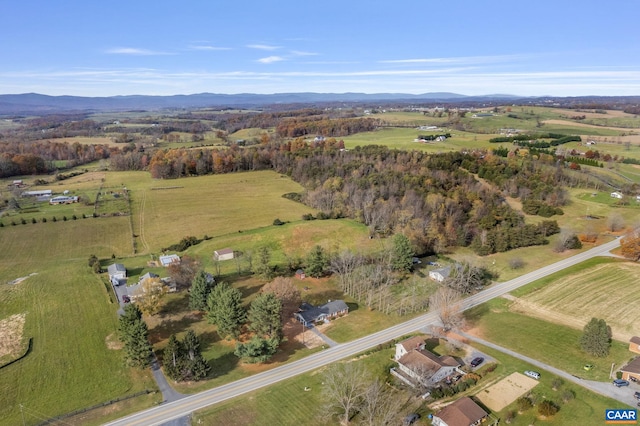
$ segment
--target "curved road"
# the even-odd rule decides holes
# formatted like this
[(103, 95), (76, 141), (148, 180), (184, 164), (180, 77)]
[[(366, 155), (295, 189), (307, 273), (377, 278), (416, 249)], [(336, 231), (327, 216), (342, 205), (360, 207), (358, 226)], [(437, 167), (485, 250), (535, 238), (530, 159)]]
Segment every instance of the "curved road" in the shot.
[[(336, 346), (304, 358), (246, 378), (183, 398), (179, 400), (148, 409), (107, 424), (113, 426), (160, 425), (168, 421), (185, 416), (192, 412), (298, 375), (354, 355), (403, 335), (411, 333), (428, 326), (439, 324), (437, 313), (428, 313), (405, 322), (356, 340)], [(602, 255), (619, 246), (619, 237), (615, 240), (565, 259), (504, 283), (495, 284), (489, 288), (471, 296), (463, 301), (464, 310), (485, 302), (534, 281), (591, 258)]]

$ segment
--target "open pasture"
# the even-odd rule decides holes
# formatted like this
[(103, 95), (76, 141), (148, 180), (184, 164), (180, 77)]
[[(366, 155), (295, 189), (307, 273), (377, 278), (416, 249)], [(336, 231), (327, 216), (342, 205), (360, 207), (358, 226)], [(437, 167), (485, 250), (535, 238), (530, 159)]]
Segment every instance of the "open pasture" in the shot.
[[(561, 277), (546, 285), (520, 297), (526, 304), (515, 304), (526, 314), (538, 317), (547, 318), (554, 313), (560, 314), (553, 318), (570, 326), (582, 327), (594, 316), (605, 319), (611, 327), (614, 339), (625, 341), (640, 332), (637, 325), (640, 321), (640, 308), (629, 302), (640, 298), (640, 289), (637, 285), (637, 278), (640, 274), (640, 265), (632, 262), (611, 261), (597, 264)], [(563, 317), (574, 321), (563, 321)]]
[[(107, 338), (115, 332), (117, 320), (116, 305), (112, 304), (102, 279), (91, 271), (87, 264), (89, 254), (94, 253), (101, 257), (108, 257), (126, 247), (128, 223), (124, 218), (107, 218), (7, 227), (0, 230), (0, 245), (4, 249), (0, 260), (0, 274), (7, 279), (0, 283), (0, 319), (26, 312), (23, 336), (33, 338), (32, 350), (25, 358), (2, 369), (0, 377), (0, 424), (21, 424), (20, 404), (24, 404), (26, 424), (37, 424), (45, 418), (63, 414), (155, 386), (148, 372), (133, 381), (131, 370), (123, 364), (121, 352), (108, 349)], [(29, 277), (15, 284), (6, 283), (25, 276)]]
[(178, 242), (186, 236), (195, 236), (200, 238), (206, 235), (211, 237), (246, 231), (257, 228), (271, 226), (276, 217), (285, 222), (301, 220), (301, 215), (316, 212), (304, 205), (281, 197), (285, 193), (302, 191), (302, 187), (287, 177), (270, 171), (206, 176), (171, 181), (153, 180), (145, 172), (118, 174), (110, 177), (106, 182), (116, 185), (120, 182), (128, 188), (132, 203), (134, 232), (137, 236), (139, 253), (156, 252), (162, 248)]

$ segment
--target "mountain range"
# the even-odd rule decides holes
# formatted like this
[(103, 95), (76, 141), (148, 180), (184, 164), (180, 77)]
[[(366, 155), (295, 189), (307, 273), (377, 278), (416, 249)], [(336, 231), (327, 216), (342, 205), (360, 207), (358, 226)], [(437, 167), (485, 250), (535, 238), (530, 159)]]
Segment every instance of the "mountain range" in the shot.
[(277, 104), (346, 103), (397, 102), (433, 102), (437, 101), (448, 102), (518, 99), (523, 97), (504, 95), (468, 96), (454, 93), (438, 92), (421, 94), (387, 93), (366, 94), (362, 93), (316, 93), (307, 92), (303, 93), (253, 94), (249, 93), (235, 94), (223, 94), (205, 93), (186, 95), (158, 96), (138, 95), (103, 97), (55, 96), (33, 93), (0, 95), (0, 115), (21, 114), (41, 114), (77, 111), (120, 111), (220, 107), (235, 107), (252, 108)]

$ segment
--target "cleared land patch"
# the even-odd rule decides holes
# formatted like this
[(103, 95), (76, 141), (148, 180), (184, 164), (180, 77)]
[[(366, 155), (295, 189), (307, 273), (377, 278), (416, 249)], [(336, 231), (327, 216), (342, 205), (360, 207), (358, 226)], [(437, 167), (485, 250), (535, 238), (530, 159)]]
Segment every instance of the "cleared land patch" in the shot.
[(26, 313), (22, 313), (20, 314), (15, 314), (7, 318), (0, 320), (0, 359), (6, 356), (11, 357), (20, 355), (22, 347), (23, 333)]
[(485, 405), (493, 411), (500, 411), (536, 386), (539, 382), (518, 372), (515, 372), (497, 383), (481, 391), (476, 397)]
[(532, 316), (581, 329), (594, 315), (605, 320), (611, 326), (613, 337), (618, 340), (626, 341), (632, 336), (638, 334), (639, 330), (634, 325), (640, 322), (640, 309), (628, 301), (640, 299), (640, 288), (636, 285), (640, 270), (640, 265), (630, 262), (615, 262), (597, 265), (561, 278), (524, 296), (512, 306), (512, 310), (522, 312)]

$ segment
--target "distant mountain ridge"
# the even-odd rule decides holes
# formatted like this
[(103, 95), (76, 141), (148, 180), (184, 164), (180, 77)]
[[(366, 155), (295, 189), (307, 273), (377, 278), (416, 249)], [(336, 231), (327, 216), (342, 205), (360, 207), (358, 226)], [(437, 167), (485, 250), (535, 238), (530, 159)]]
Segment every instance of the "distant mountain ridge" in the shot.
[(115, 111), (138, 110), (157, 110), (171, 108), (239, 107), (256, 107), (275, 104), (346, 102), (407, 101), (411, 102), (426, 101), (449, 101), (521, 98), (511, 95), (468, 96), (449, 92), (438, 92), (421, 94), (387, 93), (366, 94), (362, 93), (323, 93), (302, 92), (298, 93), (254, 94), (248, 93), (228, 94), (203, 93), (187, 95), (156, 96), (146, 95), (135, 95), (104, 97), (56, 96), (33, 93), (0, 95), (0, 114), (24, 114), (33, 113), (37, 114), (76, 111)]

